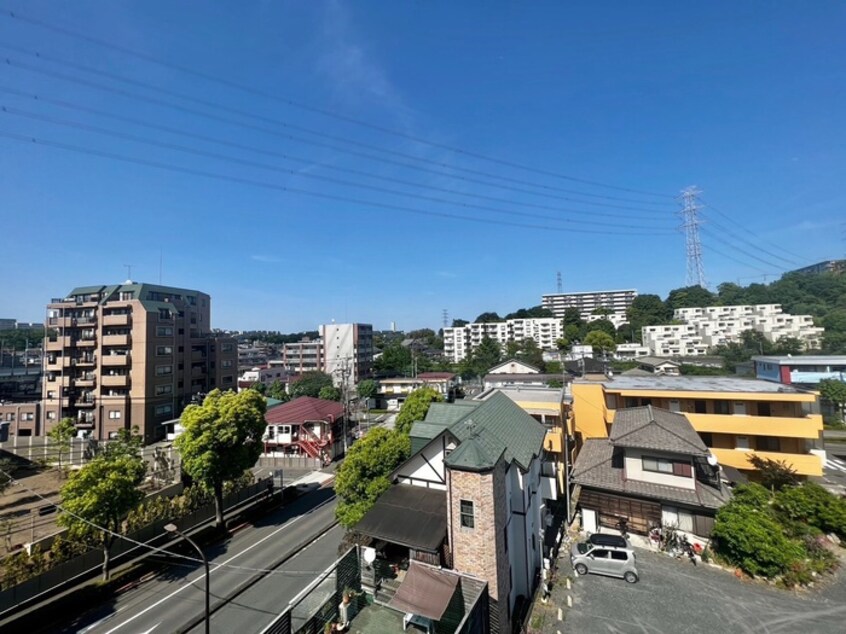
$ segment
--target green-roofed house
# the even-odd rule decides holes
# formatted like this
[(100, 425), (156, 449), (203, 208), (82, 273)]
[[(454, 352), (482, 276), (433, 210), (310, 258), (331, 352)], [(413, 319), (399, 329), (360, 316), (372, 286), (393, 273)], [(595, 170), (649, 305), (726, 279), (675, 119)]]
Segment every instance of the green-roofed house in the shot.
[(381, 550), (387, 553), (405, 552), (407, 557), (481, 578), (488, 582), (491, 632), (507, 633), (518, 597), (532, 597), (540, 571), (543, 554), (544, 530), (548, 501), (556, 498), (554, 478), (543, 476), (545, 427), (502, 393), (494, 393), (484, 401), (463, 401), (432, 404), (424, 421), (415, 422), (411, 430), (412, 456), (392, 474), (394, 484), (354, 529), (379, 543), (394, 545)]
[(138, 428), (146, 445), (164, 438), (166, 424), (177, 418), (194, 395), (215, 389), (235, 389), (237, 385), (237, 345), (233, 338), (213, 333), (210, 320), (210, 296), (200, 291), (128, 281), (122, 284), (77, 287), (61, 298), (53, 299), (47, 307), (45, 351), (46, 355), (42, 415), (36, 435), (46, 434), (61, 418), (72, 417), (79, 432), (101, 441), (114, 437), (120, 429)]

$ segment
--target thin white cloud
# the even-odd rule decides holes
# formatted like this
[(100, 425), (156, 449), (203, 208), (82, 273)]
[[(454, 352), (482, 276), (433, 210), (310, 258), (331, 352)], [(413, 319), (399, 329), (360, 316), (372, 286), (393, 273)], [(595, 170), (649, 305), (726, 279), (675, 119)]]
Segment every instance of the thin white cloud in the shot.
[(258, 254), (260, 255), (254, 255), (250, 256), (251, 260), (264, 263), (278, 263), (282, 261), (279, 257), (268, 255), (264, 255)]
[(436, 274), (437, 275), (444, 278), (456, 278), (459, 276), (455, 273), (450, 271), (437, 271)]

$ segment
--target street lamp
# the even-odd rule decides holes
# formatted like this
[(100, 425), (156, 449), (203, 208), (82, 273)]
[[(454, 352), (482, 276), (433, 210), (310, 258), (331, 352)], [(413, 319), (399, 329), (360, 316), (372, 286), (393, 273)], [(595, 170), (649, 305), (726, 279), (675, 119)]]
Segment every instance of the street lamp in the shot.
[(170, 523), (164, 526), (164, 530), (169, 533), (173, 533), (179, 535), (192, 545), (201, 556), (205, 570), (205, 633), (209, 634), (210, 630), (210, 573), (208, 560), (202, 549), (191, 539), (177, 528), (175, 524)]

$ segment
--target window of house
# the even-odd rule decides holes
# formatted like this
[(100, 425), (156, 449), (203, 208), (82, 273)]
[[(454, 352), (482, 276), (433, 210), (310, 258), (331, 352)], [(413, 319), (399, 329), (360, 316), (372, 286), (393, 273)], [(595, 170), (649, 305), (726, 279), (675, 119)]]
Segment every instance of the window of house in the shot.
[(117, 410), (110, 410), (109, 413), (109, 419), (115, 420), (116, 419), (120, 419), (121, 417), (121, 411)]
[(173, 327), (159, 326), (156, 331), (157, 336), (161, 337), (168, 336), (173, 336)]
[(682, 460), (672, 460), (664, 458), (644, 457), (642, 459), (642, 466), (643, 470), (652, 472), (670, 474), (683, 477), (691, 477), (692, 473), (692, 468), (690, 462)]
[(474, 505), (473, 501), (465, 500), (460, 500), (460, 526), (468, 528), (474, 528)]
[(173, 386), (170, 384), (163, 385), (159, 385), (155, 386), (155, 394), (158, 396), (167, 394), (171, 394), (173, 390)]
[(776, 452), (780, 451), (780, 441), (778, 437), (760, 436), (756, 438), (756, 449), (760, 451), (767, 451)]
[(714, 414), (726, 415), (730, 415), (730, 402), (723, 400), (715, 400), (714, 403)]

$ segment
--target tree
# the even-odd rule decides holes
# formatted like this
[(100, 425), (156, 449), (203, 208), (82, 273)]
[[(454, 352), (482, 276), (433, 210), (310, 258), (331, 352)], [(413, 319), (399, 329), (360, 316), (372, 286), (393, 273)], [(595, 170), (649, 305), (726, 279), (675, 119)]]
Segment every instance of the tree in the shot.
[(336, 472), (335, 491), (339, 498), (336, 515), (340, 523), (347, 528), (354, 526), (374, 504), (379, 495), (391, 486), (390, 475), (410, 454), (411, 445), (409, 436), (399, 431), (376, 427), (370, 431), (350, 448), (345, 459)]
[(599, 319), (588, 323), (589, 331), (599, 331), (604, 332), (613, 337), (615, 337), (617, 329), (612, 322), (606, 319)]
[(269, 398), (285, 402), (290, 401), (290, 395), (287, 390), (285, 385), (277, 379), (270, 386), (263, 394)]
[(846, 500), (834, 495), (816, 483), (806, 482), (800, 486), (788, 487), (778, 492), (775, 497), (774, 507), (778, 515), (788, 522), (798, 525), (810, 526), (825, 534), (835, 533), (841, 540), (846, 539)]
[(706, 289), (697, 285), (672, 290), (669, 294), (666, 303), (671, 310), (682, 308), (712, 306), (718, 304), (718, 297)]
[(397, 430), (405, 434), (409, 433), (414, 422), (419, 421), (424, 419), (432, 402), (443, 402), (443, 396), (436, 390), (429, 386), (425, 386), (412, 392), (406, 399), (396, 418), (395, 426)]
[(252, 389), (256, 391), (260, 394), (265, 395), (267, 390), (267, 386), (263, 383), (259, 382), (255, 382), (251, 384), (249, 389)]
[(238, 393), (216, 390), (209, 393), (201, 405), (189, 405), (180, 418), (185, 431), (175, 440), (175, 445), (181, 456), (183, 471), (199, 484), (212, 492), (215, 500), (217, 525), (223, 526), (223, 486), (225, 482), (235, 480), (256, 463), (262, 451), (262, 437), (266, 427), (264, 416), (266, 408), (265, 400), (256, 391), (248, 390)]
[(47, 434), (54, 446), (56, 451), (55, 456), (57, 466), (61, 469), (63, 466), (63, 455), (69, 451), (73, 439), (76, 435), (76, 428), (73, 419), (67, 417), (60, 420), (58, 424), (51, 429)]
[(457, 328), (465, 326), (469, 324), (470, 323), (466, 320), (462, 319), (453, 319), (452, 322), (452, 326), (453, 328)]
[(563, 323), (565, 327), (572, 325), (580, 327), (585, 323), (581, 316), (581, 313), (579, 309), (574, 307), (570, 307), (565, 309), (563, 317)]
[(300, 379), (294, 382), (291, 386), (291, 395), (294, 397), (305, 396), (318, 397), (322, 388), (333, 384), (331, 376), (322, 372), (316, 371), (304, 372)]
[(144, 496), (138, 488), (144, 478), (146, 466), (141, 457), (122, 454), (111, 456), (104, 454), (97, 457), (72, 474), (60, 490), (62, 511), (57, 520), (60, 525), (68, 528), (70, 539), (83, 541), (94, 540), (102, 547), (104, 558), (102, 568), (104, 581), (109, 579), (110, 551), (117, 534), (121, 532), (122, 524), (128, 513), (140, 503)]
[(839, 409), (841, 419), (843, 419), (846, 408), (846, 382), (838, 379), (824, 379), (819, 382), (819, 390), (822, 397), (832, 403)]
[(501, 361), (501, 350), (500, 345), (496, 340), (484, 335), (479, 345), (473, 352), (473, 356), (477, 375), (481, 376), (485, 372), (496, 365)]
[(796, 470), (791, 467), (783, 460), (778, 461), (762, 457), (752, 453), (747, 460), (759, 471), (762, 485), (773, 491), (777, 491), (789, 487), (796, 486), (799, 482)]
[(616, 344), (614, 338), (606, 332), (598, 331), (591, 331), (586, 336), (584, 341), (585, 345), (589, 345), (593, 347), (594, 351), (604, 356), (609, 352), (613, 352), (616, 348)]
[(396, 341), (385, 346), (380, 357), (374, 363), (374, 367), (380, 375), (389, 376), (403, 375), (409, 372), (412, 362), (411, 350), (401, 345), (401, 341)]
[(375, 380), (370, 379), (366, 379), (359, 382), (357, 386), (357, 392), (360, 398), (365, 399), (373, 398), (377, 392), (378, 386)]
[(505, 316), (505, 320), (512, 319), (539, 318), (553, 317), (554, 313), (549, 309), (539, 305), (529, 308), (522, 308)]
[(495, 312), (484, 312), (477, 317), (474, 323), (486, 323), (501, 322), (505, 320)]
[(336, 401), (340, 402), (342, 398), (342, 392), (340, 388), (332, 386), (324, 386), (320, 391), (318, 397), (321, 399), (327, 400)]

